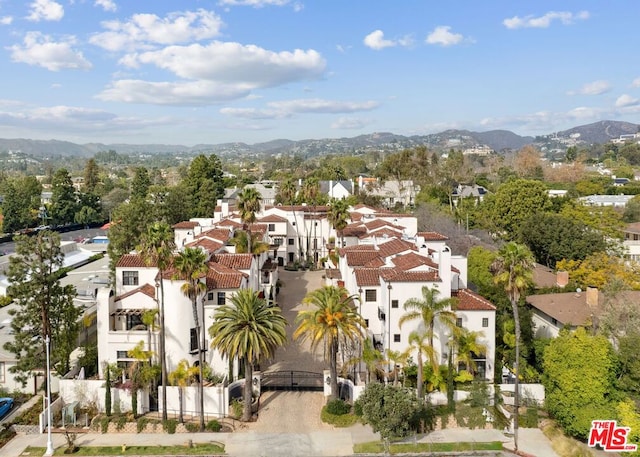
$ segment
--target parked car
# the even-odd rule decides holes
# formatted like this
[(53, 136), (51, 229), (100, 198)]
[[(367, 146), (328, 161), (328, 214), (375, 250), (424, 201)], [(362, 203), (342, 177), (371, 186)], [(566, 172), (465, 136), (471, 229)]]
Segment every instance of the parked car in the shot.
[(3, 397), (5, 398), (0, 398), (0, 419), (4, 417), (13, 407), (14, 405), (14, 401), (13, 399), (8, 397)]

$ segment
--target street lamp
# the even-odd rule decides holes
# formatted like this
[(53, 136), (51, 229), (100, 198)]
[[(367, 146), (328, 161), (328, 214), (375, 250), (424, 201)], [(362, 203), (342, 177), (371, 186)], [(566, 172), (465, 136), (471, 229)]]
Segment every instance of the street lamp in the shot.
[(47, 447), (44, 456), (51, 456), (54, 454), (54, 450), (52, 442), (51, 429), (51, 422), (52, 418), (51, 413), (51, 388), (50, 365), (50, 338), (48, 333), (45, 338), (46, 352), (46, 367), (47, 389), (47, 423), (48, 427), (47, 438)]

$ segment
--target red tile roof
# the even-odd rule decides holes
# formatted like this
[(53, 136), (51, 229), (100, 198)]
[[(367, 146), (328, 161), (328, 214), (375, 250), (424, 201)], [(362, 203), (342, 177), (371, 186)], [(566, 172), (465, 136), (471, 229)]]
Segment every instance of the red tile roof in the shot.
[(240, 272), (232, 269), (221, 264), (213, 262), (209, 262), (209, 270), (206, 277), (207, 290), (218, 289), (237, 289), (241, 286), (243, 278), (248, 277)]
[(241, 223), (228, 218), (223, 220), (216, 224), (216, 226), (221, 227), (226, 227), (241, 228), (242, 224)]
[(496, 307), (492, 303), (481, 296), (468, 289), (461, 289), (457, 291), (452, 291), (452, 297), (457, 298), (457, 305), (456, 309), (462, 311), (495, 311)]
[(342, 236), (349, 237), (357, 237), (368, 234), (367, 233), (367, 228), (360, 224), (353, 224), (346, 226), (342, 231)]
[(427, 241), (445, 241), (449, 239), (448, 237), (437, 232), (429, 231), (425, 231), (423, 232), (419, 232), (415, 235), (421, 237), (422, 237)]
[(377, 258), (379, 258), (379, 254), (374, 251), (352, 251), (346, 253), (347, 265), (352, 266), (363, 266), (368, 263)]
[(427, 266), (433, 269), (437, 270), (439, 266), (429, 258), (414, 252), (411, 253), (399, 255), (392, 259), (392, 263), (402, 270), (411, 270), (418, 267), (423, 266)]
[(363, 223), (369, 231), (375, 230), (384, 227), (389, 227), (397, 229), (401, 232), (405, 227), (400, 226), (392, 223), (383, 219), (376, 219)]
[(126, 254), (119, 258), (115, 268), (138, 268), (155, 267), (155, 265), (147, 265), (139, 254)]
[(172, 228), (175, 229), (192, 229), (200, 225), (199, 222), (193, 221), (184, 221), (173, 225)]
[(128, 297), (139, 293), (143, 293), (153, 299), (157, 298), (156, 297), (156, 288), (147, 283), (135, 289), (125, 293), (119, 296), (115, 297), (114, 301), (120, 301)]
[(356, 280), (356, 284), (360, 287), (375, 286), (380, 286), (380, 269), (376, 268), (355, 268), (354, 272)]
[(384, 281), (389, 282), (440, 282), (441, 280), (437, 271), (406, 271), (390, 268), (380, 268), (380, 275)]
[(288, 222), (289, 221), (285, 218), (281, 216), (274, 214), (270, 214), (258, 219), (258, 222), (264, 223), (265, 222), (276, 223), (280, 222), (280, 223), (284, 222)]
[(237, 270), (249, 270), (251, 266), (254, 257), (250, 254), (231, 253), (233, 254), (214, 254), (211, 258), (212, 261), (223, 265), (229, 268)]
[(197, 239), (205, 237), (225, 243), (230, 239), (231, 235), (229, 228), (212, 228), (202, 233), (195, 238)]
[(325, 270), (325, 274), (328, 279), (342, 279), (342, 277), (341, 273), (339, 269), (333, 269), (329, 268)]
[(413, 243), (397, 239), (392, 239), (383, 243), (378, 243), (378, 247), (380, 254), (384, 257), (389, 257), (393, 255), (402, 253), (408, 251), (417, 251), (417, 249)]
[(403, 235), (401, 232), (396, 230), (389, 227), (385, 227), (374, 231), (370, 231), (359, 236), (360, 239), (364, 239), (370, 237), (375, 237), (378, 239), (399, 238)]
[(199, 238), (185, 246), (190, 247), (199, 247), (203, 248), (207, 252), (211, 253), (215, 252), (225, 246), (225, 244), (212, 240), (208, 238)]

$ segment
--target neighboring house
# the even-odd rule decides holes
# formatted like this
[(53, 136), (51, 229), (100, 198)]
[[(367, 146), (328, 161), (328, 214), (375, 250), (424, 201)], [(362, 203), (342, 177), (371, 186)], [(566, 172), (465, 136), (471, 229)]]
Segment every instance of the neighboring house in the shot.
[(376, 180), (359, 176), (358, 181), (358, 186), (361, 192), (365, 192), (370, 195), (381, 198), (381, 204), (386, 208), (394, 208), (398, 203), (404, 207), (414, 206), (416, 196), (420, 189), (410, 180), (397, 181), (397, 180), (384, 181)]
[(623, 245), (625, 252), (625, 257), (630, 260), (635, 261), (640, 261), (640, 222), (636, 222), (627, 225), (623, 230), (624, 236)]
[(620, 208), (624, 208), (628, 202), (636, 195), (592, 195), (590, 196), (580, 197), (577, 199), (585, 205), (592, 206), (610, 206)]
[(474, 184), (472, 185), (467, 185), (459, 184), (452, 192), (452, 200), (455, 206), (459, 202), (457, 201), (464, 199), (470, 198), (475, 200), (476, 204), (482, 202), (488, 191), (485, 187)]
[(552, 338), (557, 337), (561, 329), (566, 328), (573, 330), (581, 326), (591, 326), (602, 312), (603, 294), (596, 288), (588, 287), (586, 291), (579, 290), (572, 292), (526, 296), (526, 304), (532, 308), (532, 320), (534, 328), (534, 334), (536, 338)]
[(613, 177), (612, 175), (613, 186), (618, 187), (622, 187), (631, 182), (631, 180), (627, 178), (623, 178), (617, 177), (614, 175)]
[(331, 199), (344, 199), (350, 196), (355, 194), (355, 189), (353, 180), (341, 180), (335, 181), (331, 180), (329, 181), (320, 181), (319, 184), (321, 193), (327, 195)]
[(257, 190), (261, 197), (261, 204), (264, 206), (275, 204), (275, 200), (277, 192), (276, 184), (272, 181), (269, 181), (265, 183), (260, 182), (246, 185), (242, 188), (237, 187), (225, 189), (225, 194), (222, 200), (222, 202), (235, 204), (239, 195), (244, 188), (253, 188)]

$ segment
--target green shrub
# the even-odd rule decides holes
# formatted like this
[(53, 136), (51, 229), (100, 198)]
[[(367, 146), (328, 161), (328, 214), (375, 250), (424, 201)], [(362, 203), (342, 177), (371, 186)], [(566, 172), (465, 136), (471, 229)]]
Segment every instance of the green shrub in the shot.
[(105, 416), (100, 419), (100, 425), (101, 431), (103, 434), (108, 432), (108, 428), (110, 420), (110, 418), (109, 416)]
[(7, 295), (8, 296), (0, 296), (0, 308), (1, 308), (8, 305), (12, 303), (13, 299), (12, 297)]
[(123, 429), (124, 429), (125, 425), (127, 421), (127, 417), (125, 415), (121, 415), (117, 417), (115, 421), (116, 425), (116, 429), (119, 431)]
[(206, 425), (206, 430), (212, 432), (218, 432), (222, 429), (222, 425), (217, 420), (213, 419), (215, 420), (210, 420)]
[(185, 427), (187, 430), (188, 431), (192, 433), (199, 432), (200, 429), (199, 424), (191, 422), (188, 422), (184, 423)]
[(242, 416), (243, 408), (243, 404), (240, 400), (236, 399), (233, 399), (230, 406), (231, 406), (231, 413), (232, 417), (236, 418), (236, 419), (241, 417)]
[(169, 434), (175, 434), (177, 425), (178, 422), (174, 419), (168, 419), (164, 421), (163, 422), (163, 429)]
[(333, 425), (337, 427), (350, 427), (361, 419), (357, 416), (352, 414), (346, 414), (336, 415), (330, 414), (327, 410), (327, 406), (322, 408), (321, 415), (321, 420), (325, 423)]
[(149, 422), (149, 419), (146, 417), (142, 416), (137, 419), (137, 433), (140, 433), (144, 431), (146, 427), (146, 426)]
[(343, 415), (349, 413), (351, 410), (351, 405), (339, 399), (329, 401), (326, 405), (326, 409), (329, 414), (336, 415)]
[(356, 416), (360, 417), (363, 415), (362, 404), (361, 402), (357, 401), (355, 401), (353, 405), (353, 412)]

